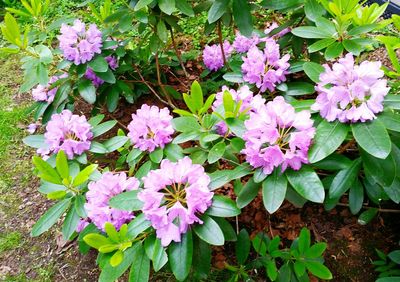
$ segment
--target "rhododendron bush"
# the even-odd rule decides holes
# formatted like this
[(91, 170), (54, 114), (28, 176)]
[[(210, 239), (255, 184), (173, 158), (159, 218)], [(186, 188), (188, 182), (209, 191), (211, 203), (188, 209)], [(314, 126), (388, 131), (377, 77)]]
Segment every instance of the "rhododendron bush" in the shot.
[[(265, 234), (251, 238), (245, 229), (239, 230), (238, 214), (260, 194), (267, 213), (275, 213), (286, 199), (299, 208), (308, 201), (321, 204), (329, 211), (345, 196), (352, 214), (360, 213), (359, 222), (365, 224), (377, 213), (376, 207), (388, 200), (400, 203), (400, 96), (392, 91), (381, 62), (367, 59), (366, 54), (380, 44), (372, 34), (390, 23), (390, 20), (378, 21), (379, 16), (363, 17), (366, 8), (354, 1), (335, 0), (266, 1), (261, 4), (240, 0), (227, 1), (217, 0), (193, 5), (185, 1), (150, 1), (140, 0), (106, 16), (100, 25), (78, 19), (61, 24), (58, 35), (50, 45), (48, 41), (30, 40), (11, 14), (6, 14), (2, 32), (11, 45), (6, 50), (24, 54), (21, 60), (26, 77), (20, 91), (30, 93), (35, 103), (34, 123), (28, 129), (33, 134), (23, 139), (26, 144), (38, 150), (32, 161), (40, 181), (39, 191), (55, 203), (33, 226), (32, 235), (39, 236), (60, 220), (64, 240), (77, 240), (80, 250), (86, 254), (91, 247), (98, 250), (98, 264), (101, 269), (100, 281), (115, 281), (130, 267), (129, 281), (147, 281), (151, 272), (171, 271), (179, 281), (206, 279), (210, 271), (212, 246), (222, 246), (229, 241), (236, 241), (238, 267), (226, 267), (232, 274), (232, 281), (247, 280), (250, 269), (264, 268), (268, 279), (283, 281), (288, 273), (297, 281), (308, 281), (308, 273), (322, 279), (332, 279), (331, 273), (323, 264), (322, 255), (327, 245), (321, 243), (311, 246), (308, 232), (305, 228), (290, 249), (279, 250), (279, 237), (270, 238)], [(207, 31), (215, 29), (219, 39), (206, 46), (195, 59), (204, 65), (204, 72), (181, 93), (169, 85), (164, 69), (173, 72), (183, 67), (181, 52), (176, 49), (174, 32), (179, 30), (179, 19), (199, 12), (208, 12)], [(262, 31), (251, 24), (252, 13), (258, 9), (278, 10), (287, 17), (282, 23), (266, 22)], [(245, 267), (251, 241), (257, 256), (256, 263)], [(222, 38), (221, 24), (231, 25), (233, 38)], [(229, 196), (220, 189), (230, 183), (235, 184)], [(115, 114), (122, 109), (130, 109), (128, 119)], [(137, 99), (142, 95), (153, 98), (140, 105)], [(362, 212), (364, 201), (372, 207)], [(240, 249), (248, 245), (247, 252)]]

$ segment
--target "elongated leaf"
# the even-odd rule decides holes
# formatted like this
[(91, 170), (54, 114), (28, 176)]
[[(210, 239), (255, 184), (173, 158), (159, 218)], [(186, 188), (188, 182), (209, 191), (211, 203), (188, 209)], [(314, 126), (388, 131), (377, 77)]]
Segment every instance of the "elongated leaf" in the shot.
[(224, 236), (222, 231), (217, 223), (210, 217), (206, 215), (204, 215), (200, 218), (203, 222), (203, 224), (198, 224), (193, 227), (194, 232), (196, 233), (198, 237), (202, 239), (204, 241), (212, 245), (219, 246), (223, 245), (224, 243)]
[(78, 225), (80, 217), (79, 216), (76, 211), (74, 207), (72, 207), (68, 212), (65, 218), (62, 228), (63, 239), (66, 240), (68, 240), (75, 231)]
[(92, 128), (94, 129), (91, 130), (93, 134), (93, 137), (96, 137), (101, 135), (105, 133), (114, 127), (117, 122), (118, 121), (112, 120), (102, 123), (97, 125)]
[(128, 229), (127, 238), (128, 238), (132, 240), (138, 236), (141, 233), (147, 229), (151, 226), (151, 222), (146, 219), (144, 214), (142, 213), (135, 217), (135, 219), (128, 224)]
[(286, 171), (286, 175), (290, 184), (291, 184), (295, 191), (299, 193), (303, 197), (313, 202), (320, 203), (324, 202), (325, 194), (324, 188), (317, 174), (311, 168), (307, 166), (303, 166), (299, 171), (295, 171), (291, 170)]
[(39, 175), (42, 179), (52, 183), (61, 185), (62, 181), (59, 175), (55, 169), (49, 164), (38, 156), (34, 156), (32, 159), (33, 163), (37, 169), (38, 169), (40, 174)]
[(232, 4), (232, 8), (234, 20), (242, 35), (249, 37), (252, 35), (253, 28), (252, 23), (252, 16), (250, 6), (247, 0), (233, 0)]
[(236, 257), (239, 264), (245, 264), (250, 252), (251, 243), (248, 232), (247, 233), (246, 229), (242, 229), (239, 233), (237, 238), (236, 247)]
[(219, 160), (223, 155), (225, 153), (226, 145), (224, 141), (221, 141), (213, 146), (210, 151), (208, 155), (208, 162), (211, 164)]
[(361, 159), (359, 158), (355, 160), (354, 160), (352, 164), (349, 168), (342, 170), (335, 176), (330, 187), (329, 192), (329, 196), (332, 198), (338, 198), (340, 197), (349, 189), (356, 179), (361, 166)]
[(206, 279), (211, 269), (211, 250), (210, 245), (203, 241), (203, 240), (196, 238), (194, 238), (193, 264), (193, 271), (194, 277), (198, 280)]
[(133, 258), (129, 276), (129, 282), (146, 282), (149, 280), (150, 268), (150, 261), (145, 252), (143, 247), (141, 243), (138, 243), (137, 247), (134, 249), (134, 253), (132, 254)]
[(236, 200), (238, 208), (242, 208), (248, 205), (258, 194), (259, 188), (260, 190), (261, 184), (259, 183), (255, 183), (253, 179), (254, 178), (250, 178), (246, 184), (239, 193), (239, 194)]
[(129, 139), (127, 136), (115, 136), (107, 140), (103, 143), (104, 147), (106, 147), (108, 152), (112, 152), (122, 147)]
[(291, 32), (295, 35), (299, 37), (306, 38), (317, 38), (315, 39), (324, 38), (330, 38), (331, 36), (329, 33), (324, 30), (318, 28), (313, 26), (302, 26), (300, 27), (294, 28)]
[(132, 190), (134, 191), (130, 191), (122, 193), (121, 193), (113, 197), (109, 200), (109, 205), (114, 208), (121, 210), (131, 211), (135, 211), (140, 210), (143, 206), (143, 202), (138, 199), (137, 194), (141, 191), (137, 190)]
[(35, 237), (40, 235), (45, 232), (53, 226), (62, 215), (69, 207), (71, 203), (71, 198), (67, 198), (59, 202), (54, 205), (43, 215), (40, 218), (33, 227), (31, 231), (31, 236)]
[(141, 243), (137, 243), (132, 247), (128, 249), (124, 252), (124, 259), (120, 264), (115, 267), (111, 266), (109, 262), (105, 263), (99, 278), (99, 282), (108, 282), (117, 280), (129, 267), (133, 262), (135, 258), (135, 254)]
[(322, 279), (332, 279), (332, 274), (328, 268), (321, 263), (320, 262), (310, 261), (306, 261), (305, 264), (306, 264), (306, 268), (315, 276)]
[(235, 202), (229, 198), (224, 196), (216, 195), (215, 194), (212, 201), (212, 205), (208, 208), (207, 213), (208, 214), (213, 216), (222, 217), (232, 217), (240, 214), (240, 209), (237, 207)]
[(64, 179), (69, 177), (69, 169), (68, 165), (67, 158), (63, 150), (61, 150), (57, 153), (56, 160), (56, 168), (59, 175)]
[(46, 143), (45, 145), (45, 140), (44, 135), (32, 135), (28, 136), (23, 139), (22, 140), (25, 145), (35, 148), (38, 148), (47, 147)]
[(173, 242), (169, 245), (168, 252), (169, 263), (172, 271), (174, 275), (177, 280), (181, 281), (185, 280), (189, 273), (192, 264), (193, 248), (193, 244), (192, 233), (189, 229), (185, 234), (183, 234), (181, 238), (181, 242), (177, 243), (178, 242)]
[(262, 184), (263, 203), (268, 212), (272, 214), (280, 207), (283, 202), (285, 198), (287, 186), (287, 180), (285, 176), (280, 173), (276, 168), (274, 172), (265, 179)]
[(215, 0), (212, 5), (209, 11), (208, 12), (208, 23), (213, 23), (220, 19), (227, 9), (228, 5), (230, 1), (228, 0)]
[(93, 84), (90, 80), (84, 79), (80, 81), (78, 85), (78, 90), (81, 96), (84, 100), (90, 104), (93, 104), (96, 100), (96, 90)]
[(308, 154), (310, 163), (314, 163), (319, 161), (323, 159), (335, 151), (342, 143), (346, 137), (349, 127), (345, 124), (338, 122), (330, 122), (323, 120), (318, 126), (316, 132), (313, 142)]
[(351, 127), (353, 135), (357, 142), (360, 147), (370, 154), (376, 157), (381, 159), (385, 159), (390, 153), (391, 149), (391, 141), (386, 129), (382, 123), (378, 119), (371, 122), (359, 123), (352, 124)]
[(91, 164), (81, 171), (78, 174), (74, 179), (73, 182), (73, 186), (78, 186), (82, 184), (89, 179), (89, 176), (97, 169), (98, 165), (96, 164)]
[(158, 4), (162, 12), (163, 12), (168, 15), (171, 15), (175, 10), (175, 0), (158, 0)]
[(352, 214), (356, 214), (361, 210), (364, 199), (364, 188), (359, 180), (356, 180), (350, 188), (349, 195), (349, 207)]

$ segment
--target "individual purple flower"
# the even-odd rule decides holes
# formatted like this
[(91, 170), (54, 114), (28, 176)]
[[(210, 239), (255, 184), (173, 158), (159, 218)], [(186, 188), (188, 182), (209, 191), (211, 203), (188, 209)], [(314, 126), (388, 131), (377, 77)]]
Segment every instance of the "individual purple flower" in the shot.
[[(92, 68), (88, 67), (87, 71), (86, 69), (85, 77), (90, 80), (91, 80), (94, 85), (96, 88), (103, 84), (105, 82), (101, 78), (96, 75)], [(105, 59), (107, 62), (110, 68), (110, 69), (115, 70), (118, 66), (118, 59), (112, 56), (107, 56)]]
[[(292, 30), (288, 27), (280, 31), (276, 34), (275, 33), (272, 37), (276, 39), (281, 37), (290, 32)], [(267, 38), (272, 36), (269, 36), (269, 33), (275, 29), (279, 27), (279, 26), (276, 22), (272, 22), (270, 26), (266, 29), (265, 28), (264, 33), (268, 36)], [(260, 40), (262, 41), (266, 40), (264, 39)]]
[(108, 222), (114, 225), (117, 230), (125, 223), (129, 222), (134, 216), (133, 212), (120, 210), (113, 208), (109, 206), (109, 200), (113, 197), (121, 193), (139, 189), (139, 181), (133, 177), (127, 177), (125, 173), (114, 174), (110, 172), (105, 172), (98, 181), (90, 182), (88, 185), (88, 191), (86, 194), (87, 203), (85, 203), (84, 207), (88, 217), (99, 229), (104, 230), (105, 223)]
[(291, 55), (287, 54), (282, 57), (280, 57), (279, 45), (273, 39), (269, 38), (265, 40), (266, 44), (264, 51), (259, 50), (256, 46), (252, 47), (243, 58), (243, 63), (241, 67), (243, 74), (243, 78), (247, 83), (256, 84), (262, 93), (268, 89), (271, 92), (275, 90), (276, 85), (286, 80), (287, 71), (290, 66), (288, 62)]
[(289, 167), (295, 170), (300, 170), (302, 163), (308, 163), (308, 150), (315, 132), (309, 111), (303, 111), (296, 113), (293, 107), (284, 101), (283, 97), (279, 96), (267, 103), (256, 112), (250, 113), (250, 119), (245, 121), (246, 132), (243, 137), (245, 141), (245, 148), (241, 152), (246, 155), (246, 160), (255, 168), (262, 168), (264, 174), (271, 174), (276, 167), (281, 166), (282, 173)]
[(235, 39), (232, 45), (233, 48), (239, 53), (243, 53), (247, 52), (250, 48), (256, 45), (260, 42), (260, 38), (255, 34), (251, 35), (253, 36), (249, 38), (240, 34), (240, 32), (237, 32), (236, 35)]
[(138, 199), (144, 203), (142, 210), (147, 220), (151, 221), (152, 225), (156, 231), (157, 238), (160, 238), (163, 246), (168, 246), (172, 241), (181, 242), (181, 235), (187, 231), (190, 225), (196, 223), (203, 224), (198, 215), (204, 213), (211, 204), (213, 195), (208, 188), (210, 182), (210, 178), (205, 172), (203, 167), (197, 164), (193, 164), (190, 158), (186, 157), (175, 163), (165, 160), (161, 161), (160, 169), (150, 171), (147, 176), (143, 178), (144, 186), (144, 190), (138, 194)]
[[(257, 109), (265, 103), (265, 99), (264, 99), (259, 95), (253, 96), (253, 93), (246, 84), (237, 90), (230, 89), (226, 86), (222, 86), (222, 91), (217, 93), (215, 100), (212, 106), (213, 111), (219, 112), (220, 114), (224, 115), (223, 104), (223, 96), (225, 91), (229, 92), (234, 102), (237, 103), (241, 102), (241, 105), (238, 114), (242, 113), (246, 111), (247, 112), (257, 111)], [(216, 125), (216, 129), (217, 133), (223, 136), (228, 132), (228, 128), (225, 122), (221, 121)]]
[(32, 123), (28, 125), (27, 129), (28, 133), (32, 134), (35, 133), (36, 129), (37, 130), (38, 125), (34, 123)]
[(49, 80), (49, 82), (44, 86), (39, 84), (36, 88), (32, 89), (32, 94), (33, 100), (37, 101), (38, 102), (44, 102), (51, 103), (54, 99), (55, 96), (58, 89), (58, 87), (54, 87), (51, 89), (52, 84), (59, 80), (59, 79), (66, 78), (68, 75), (64, 73), (64, 74), (56, 76), (52, 76)]
[(319, 94), (311, 109), (320, 111), (320, 115), (329, 121), (333, 121), (337, 119), (341, 122), (363, 122), (377, 118), (375, 114), (383, 111), (383, 102), (384, 98), (390, 90), (387, 86), (387, 81), (383, 79), (384, 73), (381, 69), (381, 62), (364, 61), (359, 65), (354, 65), (354, 56), (350, 53), (331, 66), (324, 65), (325, 71), (319, 75), (320, 81), (315, 88)]
[(159, 147), (164, 148), (165, 144), (169, 143), (172, 139), (171, 135), (175, 132), (171, 124), (172, 116), (167, 108), (160, 109), (156, 106), (149, 106), (145, 104), (134, 114), (132, 114), (132, 120), (128, 126), (129, 131), (128, 136), (131, 140), (134, 147), (144, 151), (152, 152)]
[[(208, 69), (212, 71), (216, 71), (220, 69), (224, 66), (224, 62), (222, 54), (220, 45), (219, 44), (216, 44), (208, 46), (210, 45), (205, 46), (204, 50), (203, 51), (203, 61), (205, 65)], [(229, 58), (233, 51), (233, 48), (230, 43), (226, 40), (223, 44), (224, 53), (226, 59)]]
[(62, 24), (61, 29), (61, 35), (57, 36), (60, 42), (60, 48), (66, 60), (72, 61), (76, 65), (82, 64), (92, 60), (95, 54), (100, 54), (102, 45), (102, 34), (99, 30), (95, 24), (91, 24), (87, 30), (84, 23), (77, 19), (74, 22), (72, 26)]
[(64, 110), (59, 114), (53, 114), (50, 121), (47, 124), (44, 136), (47, 147), (46, 149), (39, 149), (38, 152), (43, 155), (47, 155), (51, 153), (56, 153), (60, 150), (63, 150), (69, 159), (73, 159), (74, 155), (80, 155), (89, 149), (93, 135), (91, 131), (91, 126), (87, 121), (85, 116), (74, 115), (70, 110)]

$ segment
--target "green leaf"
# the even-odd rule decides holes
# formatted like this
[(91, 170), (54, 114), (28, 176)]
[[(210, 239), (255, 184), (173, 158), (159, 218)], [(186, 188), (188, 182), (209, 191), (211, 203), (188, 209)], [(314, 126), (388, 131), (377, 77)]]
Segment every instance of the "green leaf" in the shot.
[(215, 0), (212, 5), (209, 11), (208, 12), (208, 23), (213, 23), (220, 19), (225, 12), (226, 12), (228, 5), (230, 1), (228, 0)]
[(251, 243), (249, 235), (246, 229), (242, 229), (239, 233), (237, 238), (236, 247), (236, 258), (238, 263), (242, 265), (245, 264), (250, 252)]
[(351, 164), (351, 160), (344, 156), (339, 154), (334, 153), (330, 155), (322, 160), (313, 164), (313, 167), (326, 170), (339, 170), (348, 168)]
[(150, 270), (150, 261), (145, 252), (143, 247), (141, 243), (138, 243), (133, 254), (133, 259), (130, 271), (129, 278), (129, 282), (146, 282), (149, 280)]
[(332, 274), (327, 267), (322, 264), (322, 263), (314, 261), (306, 261), (305, 264), (306, 264), (306, 268), (315, 276), (319, 278), (329, 280), (327, 279), (332, 279)]
[(239, 194), (236, 200), (238, 208), (242, 208), (248, 205), (258, 194), (258, 192), (261, 186), (260, 183), (255, 183), (253, 178), (250, 178), (247, 182), (245, 186), (240, 190)]
[(228, 118), (225, 120), (229, 128), (236, 136), (241, 137), (242, 137), (246, 130), (246, 129), (244, 125), (244, 121), (241, 120), (237, 118)]
[(359, 158), (355, 160), (354, 160), (349, 168), (339, 171), (335, 177), (334, 178), (329, 189), (329, 194), (330, 198), (338, 198), (340, 197), (349, 189), (356, 179), (358, 175), (361, 165), (361, 159)]
[(361, 183), (357, 178), (356, 181), (354, 181), (353, 185), (351, 185), (349, 193), (349, 207), (352, 214), (357, 214), (361, 209), (363, 204), (364, 198), (364, 188)]
[(342, 54), (344, 48), (341, 42), (336, 42), (326, 48), (325, 53), (325, 58), (328, 60), (334, 59), (338, 57)]
[(298, 240), (298, 247), (300, 254), (304, 254), (310, 247), (311, 242), (311, 238), (310, 231), (306, 228), (302, 228)]
[(147, 229), (151, 226), (151, 222), (147, 220), (146, 219), (144, 214), (142, 213), (140, 214), (134, 218), (135, 219), (128, 224), (128, 229), (127, 238), (131, 240), (135, 239), (138, 235)]
[(30, 135), (22, 139), (23, 143), (28, 146), (35, 148), (39, 148), (46, 147), (46, 145), (44, 135), (40, 134), (42, 135)]
[(119, 94), (119, 90), (117, 87), (113, 87), (109, 92), (107, 95), (106, 99), (106, 103), (108, 112), (113, 112), (117, 109), (120, 95)]
[(168, 259), (167, 254), (165, 250), (161, 244), (161, 240), (157, 238), (154, 237), (154, 243), (152, 244), (151, 255), (150, 257), (152, 258), (154, 271), (157, 272), (168, 262)]
[(103, 144), (106, 148), (109, 153), (114, 151), (122, 147), (129, 139), (127, 136), (115, 136), (105, 141)]
[(300, 27), (294, 28), (291, 32), (295, 35), (302, 38), (313, 38), (317, 39), (322, 38), (329, 38), (332, 36), (326, 31), (313, 26), (302, 26)]
[(108, 282), (117, 280), (129, 267), (133, 262), (135, 258), (135, 254), (140, 245), (140, 243), (136, 243), (134, 246), (128, 249), (124, 252), (124, 259), (119, 265), (115, 267), (111, 266), (109, 262), (106, 263), (102, 269), (102, 271), (99, 277), (99, 282)]
[(137, 11), (145, 7), (153, 2), (153, 0), (139, 0), (136, 4), (134, 8), (135, 11)]
[(384, 105), (390, 108), (400, 110), (400, 95), (389, 94), (385, 96), (384, 101)]
[(361, 149), (360, 152), (363, 161), (364, 173), (366, 176), (372, 178), (376, 182), (383, 186), (391, 186), (396, 177), (396, 170), (398, 170), (393, 154), (389, 154), (386, 159), (379, 159), (374, 157)]
[(75, 196), (74, 206), (77, 213), (80, 217), (84, 218), (88, 217), (87, 216), (86, 212), (84, 208), (84, 204), (86, 203), (86, 199), (85, 196), (81, 195), (76, 195), (78, 196)]
[(209, 215), (219, 217), (231, 217), (236, 216), (240, 214), (240, 209), (237, 207), (235, 202), (231, 199), (225, 196), (218, 195), (214, 195), (213, 199), (212, 200), (212, 205), (208, 208), (207, 213)]
[(174, 118), (172, 121), (172, 124), (175, 130), (179, 131), (180, 132), (186, 132), (199, 131), (201, 128), (196, 118), (192, 117), (185, 116), (183, 117)]
[(342, 123), (338, 121), (334, 122), (329, 122), (324, 119), (317, 127), (316, 134), (314, 138), (313, 143), (309, 151), (308, 156), (310, 163), (314, 163), (319, 161), (323, 159), (333, 153), (342, 143), (345, 139), (347, 135), (349, 128), (347, 125)]
[(194, 241), (193, 264), (193, 275), (197, 282), (198, 281), (206, 279), (211, 269), (211, 250), (210, 245), (205, 242), (204, 241), (197, 238), (196, 237)]
[(137, 194), (141, 191), (139, 190), (131, 190), (133, 191), (124, 192), (117, 195), (113, 197), (109, 200), (109, 205), (114, 208), (121, 210), (130, 211), (136, 211), (140, 210), (143, 206), (143, 202), (138, 199)]
[(286, 175), (290, 184), (291, 184), (295, 191), (299, 193), (303, 197), (313, 202), (320, 203), (324, 202), (325, 193), (324, 188), (317, 174), (309, 166), (303, 166), (299, 171), (287, 170)]
[[(332, 38), (325, 38), (327, 39), (322, 39), (317, 41), (309, 46), (308, 49), (309, 53), (313, 53), (321, 50), (331, 45), (336, 42), (336, 39)], [(321, 65), (317, 64), (318, 66), (322, 67)], [(316, 64), (315, 62), (314, 64)]]
[(217, 223), (223, 232), (225, 241), (236, 241), (237, 239), (236, 233), (232, 226), (226, 219), (217, 217), (215, 218), (213, 218)]
[(193, 227), (193, 230), (197, 235), (200, 238), (204, 241), (212, 245), (218, 246), (222, 246), (224, 243), (224, 236), (222, 231), (217, 223), (210, 217), (206, 215), (204, 215), (200, 218), (203, 222), (203, 224), (198, 224)]
[(221, 141), (213, 146), (209, 152), (208, 157), (208, 161), (210, 164), (214, 163), (220, 159), (223, 155), (225, 153), (226, 145), (224, 141)]
[(390, 130), (398, 132), (400, 132), (400, 114), (390, 111), (385, 111), (381, 113), (380, 113), (378, 117), (378, 121), (379, 119), (387, 129)]
[(93, 104), (96, 100), (96, 89), (91, 81), (86, 79), (82, 79), (78, 84), (78, 90), (81, 96), (84, 100), (90, 104)]
[(218, 188), (231, 181), (232, 179), (232, 170), (218, 170), (214, 172), (209, 174), (211, 181), (209, 187), (210, 190), (212, 191)]
[(72, 207), (68, 211), (63, 224), (62, 227), (63, 240), (68, 240), (72, 235), (75, 231), (78, 225), (80, 218), (76, 211), (74, 207)]
[(101, 56), (97, 56), (94, 60), (90, 61), (88, 65), (94, 72), (100, 72), (102, 73), (107, 71), (108, 69), (108, 63), (105, 58)]
[(308, 249), (306, 250), (304, 254), (305, 254), (306, 258), (310, 258), (312, 259), (321, 257), (326, 249), (327, 245), (326, 243), (320, 242), (313, 245)]
[(361, 225), (365, 225), (369, 223), (377, 214), (378, 213), (378, 209), (376, 208), (370, 208), (368, 209), (362, 213), (360, 215), (358, 219), (358, 223)]
[(357, 142), (360, 147), (370, 154), (376, 157), (381, 159), (385, 159), (389, 154), (391, 150), (391, 141), (386, 129), (382, 123), (379, 120), (375, 120), (371, 122), (359, 123), (355, 123), (351, 125), (353, 135)]
[(171, 15), (175, 10), (175, 0), (158, 0), (158, 4), (162, 12), (163, 12), (168, 15)]
[(35, 155), (32, 159), (33, 163), (35, 166), (39, 171), (39, 177), (49, 182), (56, 184), (62, 184), (62, 180), (56, 170), (52, 167), (45, 161), (41, 158)]
[(58, 173), (62, 178), (67, 179), (69, 176), (69, 170), (67, 158), (63, 150), (61, 150), (57, 153), (56, 160), (56, 168)]
[(83, 237), (84, 242), (88, 245), (96, 249), (98, 249), (105, 245), (107, 245), (111, 244), (111, 241), (109, 239), (102, 235), (95, 233), (90, 233)]
[(260, 183), (269, 175), (264, 174), (263, 169), (261, 168), (259, 168), (254, 171), (253, 179), (255, 183)]
[(121, 250), (117, 250), (110, 259), (110, 261), (109, 261), (111, 266), (114, 267), (118, 266), (123, 260), (124, 258), (124, 254)]
[(196, 81), (194, 81), (191, 86), (191, 90), (190, 92), (191, 96), (190, 96), (194, 106), (197, 112), (199, 110), (203, 107), (203, 93), (200, 84)]
[(166, 158), (170, 160), (171, 161), (175, 162), (184, 157), (184, 155), (181, 147), (178, 145), (170, 143), (165, 146), (164, 151)]
[(246, 0), (233, 0), (232, 4), (232, 8), (234, 20), (242, 35), (249, 37), (252, 35), (253, 30), (252, 17), (250, 5), (248, 1)]
[(97, 137), (105, 133), (111, 129), (116, 125), (117, 121), (115, 120), (111, 120), (97, 125), (92, 128), (93, 137)]
[(274, 172), (265, 179), (262, 184), (262, 188), (263, 202), (264, 206), (270, 214), (271, 214), (278, 210), (285, 198), (287, 186), (287, 180), (285, 176), (281, 174), (282, 173), (275, 168)]
[(165, 43), (168, 39), (168, 32), (165, 24), (163, 20), (159, 20), (157, 24), (157, 34), (161, 41), (163, 41)]
[(358, 56), (363, 50), (364, 49), (363, 46), (356, 41), (351, 39), (346, 39), (344, 40), (343, 41), (343, 45), (345, 49), (349, 52), (353, 53), (356, 56)]
[(112, 70), (110, 69), (109, 69), (105, 72), (95, 72), (96, 76), (97, 76), (103, 80), (108, 83), (113, 84), (116, 82), (116, 79), (114, 75)]
[(243, 77), (244, 76), (240, 73), (232, 72), (228, 72), (223, 75), (223, 79), (229, 82), (237, 83), (241, 83), (244, 82)]
[(102, 144), (98, 142), (94, 141), (92, 141), (91, 144), (91, 146), (89, 150), (90, 152), (95, 153), (104, 154), (108, 152), (106, 147)]
[(325, 14), (325, 10), (326, 11), (322, 5), (320, 5), (318, 1), (314, 0), (307, 0), (306, 2), (305, 0), (304, 11), (305, 13), (307, 18), (310, 20), (315, 22), (315, 20)]
[(394, 262), (397, 264), (400, 264), (400, 250), (398, 250), (390, 252), (387, 256)]
[(192, 233), (190, 229), (186, 233), (181, 236), (181, 242), (173, 242), (169, 245), (168, 252), (169, 263), (172, 271), (175, 277), (179, 281), (185, 280), (189, 273), (192, 264), (193, 248), (193, 244)]
[(74, 179), (73, 182), (73, 186), (78, 186), (82, 184), (89, 179), (89, 176), (97, 169), (98, 165), (96, 164), (92, 164), (86, 167), (81, 171), (78, 174)]
[(155, 163), (160, 163), (163, 157), (163, 150), (162, 148), (158, 148), (156, 149), (152, 152), (149, 155), (150, 159)]
[(192, 6), (188, 4), (186, 0), (175, 0), (176, 4), (176, 8), (181, 12), (186, 15), (190, 17), (192, 17), (194, 16), (194, 12)]
[(379, 26), (376, 24), (370, 24), (366, 25), (360, 26), (355, 27), (348, 31), (348, 35), (351, 36), (356, 36), (365, 33), (367, 33), (377, 28)]
[(59, 202), (54, 205), (49, 209), (48, 209), (46, 213), (40, 217), (40, 219), (36, 222), (31, 231), (31, 236), (35, 237), (40, 235), (45, 232), (54, 225), (63, 214), (70, 206), (71, 202), (71, 198), (67, 198)]
[(277, 89), (283, 92), (287, 95), (292, 96), (300, 96), (308, 94), (311, 94), (315, 92), (314, 85), (311, 84), (306, 82), (290, 82), (288, 83), (283, 83), (279, 85), (278, 85)]

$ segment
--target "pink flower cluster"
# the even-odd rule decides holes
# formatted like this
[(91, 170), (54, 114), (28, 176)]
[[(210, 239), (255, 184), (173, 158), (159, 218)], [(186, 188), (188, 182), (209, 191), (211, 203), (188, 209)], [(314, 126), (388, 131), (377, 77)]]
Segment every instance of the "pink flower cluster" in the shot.
[(87, 30), (85, 24), (79, 20), (75, 20), (72, 26), (62, 24), (61, 29), (61, 34), (58, 38), (60, 42), (60, 47), (66, 60), (72, 61), (76, 65), (82, 64), (92, 60), (95, 54), (100, 54), (102, 45), (102, 34), (99, 30), (95, 24), (91, 24)]
[(160, 238), (163, 246), (168, 246), (172, 241), (181, 242), (181, 235), (187, 231), (190, 225), (197, 223), (202, 224), (202, 221), (198, 218), (198, 214), (204, 213), (212, 202), (213, 193), (209, 191), (208, 186), (210, 182), (210, 178), (204, 171), (204, 169), (201, 165), (193, 164), (190, 158), (186, 157), (173, 164), (168, 159), (161, 162), (160, 169), (150, 171), (147, 176), (143, 178), (144, 184), (144, 190), (138, 194), (138, 199), (145, 203), (142, 209), (146, 219), (151, 221), (153, 227), (155, 228), (157, 237)]
[(383, 102), (384, 98), (390, 90), (387, 86), (387, 81), (383, 79), (384, 73), (381, 69), (381, 62), (364, 61), (359, 65), (355, 65), (353, 55), (350, 53), (330, 67), (324, 64), (325, 72), (320, 74), (320, 81), (315, 88), (319, 94), (315, 103), (311, 107), (313, 110), (320, 111), (320, 115), (329, 121), (333, 121), (337, 119), (341, 122), (363, 122), (377, 118), (375, 114), (383, 111)]
[[(224, 66), (224, 63), (221, 48), (219, 44), (216, 44), (212, 45), (208, 45), (204, 48), (203, 53), (203, 61), (205, 65), (208, 69), (212, 71), (216, 71), (220, 69)], [(230, 43), (226, 40), (223, 44), (224, 53), (226, 59), (230, 57), (233, 51), (233, 49)]]
[[(265, 103), (265, 99), (262, 98), (261, 95), (257, 95), (253, 96), (253, 93), (246, 84), (237, 90), (230, 89), (226, 86), (222, 86), (222, 91), (217, 93), (215, 100), (212, 106), (213, 111), (217, 111), (218, 112), (223, 113), (223, 109), (221, 109), (223, 104), (223, 95), (225, 91), (229, 92), (234, 102), (239, 103), (241, 100), (241, 104), (240, 108), (239, 113), (241, 113), (245, 111), (254, 112)], [(217, 133), (223, 136), (228, 132), (228, 128), (225, 122), (221, 121), (216, 125), (216, 129)]]
[(91, 131), (91, 126), (87, 121), (85, 116), (74, 115), (70, 110), (64, 110), (59, 114), (53, 114), (50, 121), (47, 123), (45, 135), (45, 142), (49, 147), (45, 149), (38, 149), (38, 153), (39, 153), (45, 156), (51, 153), (56, 153), (60, 150), (63, 150), (69, 159), (73, 159), (74, 155), (80, 155), (90, 148), (91, 142), (93, 135)]
[[(95, 74), (95, 73), (92, 68), (88, 67), (87, 72), (86, 70), (85, 77), (90, 80), (91, 80), (95, 87), (98, 87), (104, 83), (104, 80), (103, 80)], [(117, 67), (118, 69), (118, 61), (116, 57), (110, 56), (108, 56), (105, 58), (108, 64), (110, 69), (115, 70)]]
[(158, 147), (164, 148), (165, 144), (169, 143), (172, 139), (171, 135), (175, 132), (171, 124), (172, 116), (167, 108), (160, 109), (156, 106), (149, 106), (145, 104), (134, 114), (132, 114), (132, 120), (128, 126), (129, 131), (128, 136), (131, 140), (134, 147), (144, 151), (152, 152)]
[(88, 217), (99, 229), (104, 230), (105, 223), (108, 222), (114, 225), (117, 230), (125, 223), (129, 222), (134, 216), (132, 212), (120, 210), (110, 207), (108, 202), (113, 197), (123, 192), (139, 189), (139, 181), (133, 177), (127, 177), (125, 173), (114, 174), (110, 172), (107, 172), (102, 175), (100, 179), (94, 182), (90, 182), (88, 185), (88, 191), (86, 194), (87, 202), (84, 206)]
[(260, 42), (260, 38), (255, 34), (251, 35), (253, 36), (249, 38), (240, 34), (240, 32), (237, 32), (236, 35), (235, 39), (232, 45), (235, 50), (239, 53), (243, 53), (247, 52), (250, 48), (256, 45)]
[(255, 168), (261, 168), (266, 175), (271, 174), (276, 167), (281, 166), (282, 173), (289, 167), (295, 170), (300, 170), (302, 163), (308, 163), (308, 150), (315, 133), (315, 129), (313, 126), (313, 122), (309, 111), (303, 111), (296, 113), (293, 107), (284, 101), (283, 97), (279, 96), (267, 103), (256, 112), (250, 113), (250, 119), (245, 122), (246, 131), (244, 135), (245, 147), (241, 152), (246, 155), (246, 160)]
[(52, 76), (49, 80), (48, 84), (44, 86), (39, 84), (36, 88), (32, 89), (32, 94), (33, 100), (37, 101), (38, 102), (44, 102), (51, 103), (54, 99), (55, 96), (58, 89), (58, 87), (55, 87), (51, 89), (52, 84), (62, 78), (66, 78), (68, 75), (64, 73), (64, 74), (57, 76)]
[(269, 38), (265, 40), (265, 46), (264, 51), (259, 50), (256, 46), (252, 47), (243, 58), (243, 63), (241, 67), (243, 74), (243, 79), (249, 83), (254, 84), (263, 92), (267, 90), (274, 91), (276, 85), (286, 80), (287, 71), (290, 66), (288, 62), (291, 55), (287, 54), (280, 58), (279, 46), (274, 39)]

